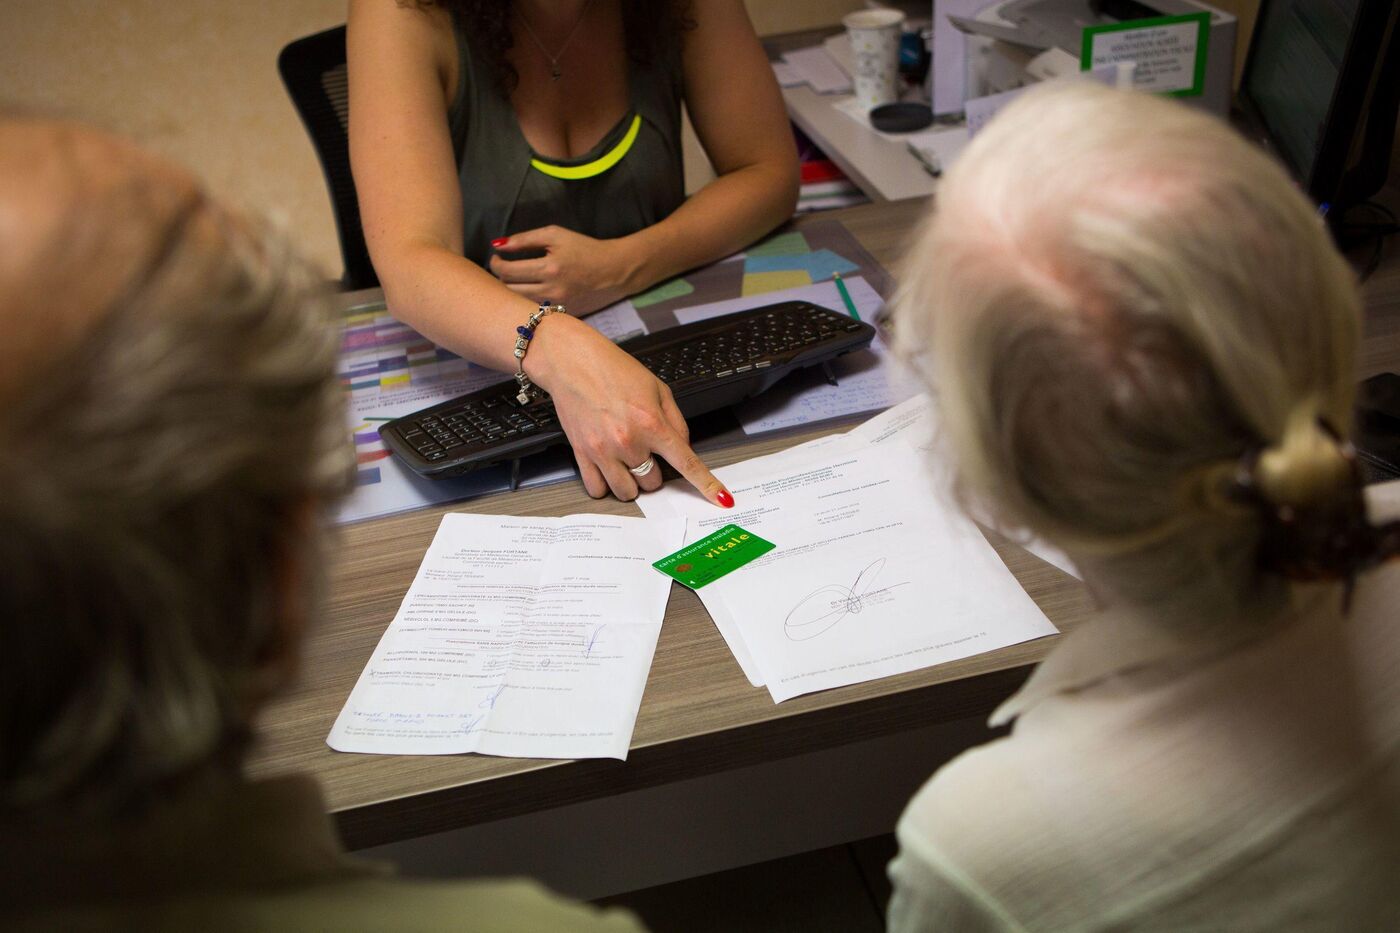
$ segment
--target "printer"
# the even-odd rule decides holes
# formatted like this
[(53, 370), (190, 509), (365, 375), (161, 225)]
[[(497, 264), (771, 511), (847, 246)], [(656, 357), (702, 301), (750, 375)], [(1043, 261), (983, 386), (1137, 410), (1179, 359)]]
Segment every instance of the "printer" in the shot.
[(967, 46), (964, 100), (1019, 88), (1036, 81), (1079, 73), (1083, 30), (1089, 26), (1201, 12), (1211, 14), (1203, 93), (1182, 99), (1228, 119), (1233, 94), (1234, 54), (1238, 24), (1235, 16), (1195, 0), (1006, 0), (988, 5), (973, 16), (948, 16), (948, 22), (966, 35)]

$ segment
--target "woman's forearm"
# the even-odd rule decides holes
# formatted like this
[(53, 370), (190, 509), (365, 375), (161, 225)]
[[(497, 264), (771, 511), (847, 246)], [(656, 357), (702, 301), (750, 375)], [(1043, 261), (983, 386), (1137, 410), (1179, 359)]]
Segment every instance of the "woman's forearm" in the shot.
[(536, 303), (506, 287), (487, 271), (440, 245), (426, 242), (401, 245), (383, 258), (381, 279), (388, 307), (395, 316), (433, 341), (476, 363), (505, 372), (515, 370), (514, 348), (515, 328), (526, 322)]
[(797, 201), (798, 175), (795, 159), (791, 166), (760, 162), (721, 175), (687, 200), (670, 217), (623, 239), (631, 265), (628, 271), (628, 291), (634, 293), (693, 268), (722, 258), (743, 248), (791, 217)]

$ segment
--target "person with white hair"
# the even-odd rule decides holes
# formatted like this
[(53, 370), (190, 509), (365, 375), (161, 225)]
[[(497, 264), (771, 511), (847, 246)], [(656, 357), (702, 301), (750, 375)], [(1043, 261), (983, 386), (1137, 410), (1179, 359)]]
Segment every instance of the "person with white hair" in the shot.
[(953, 463), (956, 493), (973, 513), (1062, 547), (1078, 567), (1101, 612), (1060, 639), (1023, 688), (992, 715), (993, 726), (1013, 724), (1009, 735), (957, 757), (921, 788), (900, 820), (888, 925), (893, 933), (932, 930), (1400, 930), (1400, 567), (1380, 564), (1400, 547), (1400, 525), (1374, 523), (1348, 445), (1360, 320), (1358, 285), (1318, 216), (1276, 162), (1214, 118), (1169, 100), (1076, 83), (1028, 91), (975, 139), (939, 186), (936, 209), (907, 256), (894, 328), (935, 396), (942, 451)]
[(313, 619), (322, 567), (323, 515), (349, 487), (354, 468), (334, 366), (338, 340), (315, 276), (277, 240), (207, 199), (188, 174), (113, 138), (70, 124), (0, 115), (0, 505), (0, 847), (0, 929), (575, 930), (634, 931), (630, 916), (564, 903), (526, 882), (442, 883), (394, 880), (384, 866), (355, 860), (343, 853), (314, 780), (303, 776), (251, 781), (242, 772), (259, 710), (295, 675), (302, 632)]

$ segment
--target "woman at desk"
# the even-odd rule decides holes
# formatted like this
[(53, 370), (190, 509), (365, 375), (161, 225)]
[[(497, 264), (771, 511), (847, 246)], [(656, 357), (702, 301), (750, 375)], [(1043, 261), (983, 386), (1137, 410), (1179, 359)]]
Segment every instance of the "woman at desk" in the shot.
[[(777, 85), (740, 0), (649, 2), (642, 0), (351, 0), (347, 40), (351, 108), (350, 149), (367, 243), (393, 313), (433, 340), (478, 363), (517, 374), (523, 391), (546, 390), (551, 394), (589, 495), (630, 499), (661, 484), (652, 454), (663, 456), (711, 501), (728, 508), (734, 500), (689, 448), (686, 425), (666, 386), (578, 317), (747, 245), (792, 214), (798, 185), (795, 152)], [(684, 197), (679, 133), (682, 100), (719, 177), (689, 199)]]
[(1400, 849), (1400, 564), (1381, 564), (1400, 548), (1400, 524), (1374, 526), (1348, 444), (1361, 312), (1356, 280), (1313, 210), (1279, 166), (1219, 121), (1174, 102), (1085, 84), (1039, 89), (1013, 104), (976, 138), (939, 189), (939, 214), (917, 244), (895, 330), (928, 372), (960, 491), (983, 514), (1060, 546), (1075, 562), (1102, 612), (1058, 642), (1024, 687), (993, 714), (993, 725), (1015, 724), (1011, 735), (953, 760), (918, 793), (899, 822), (892, 933), (940, 930), (1400, 930), (1395, 884)]

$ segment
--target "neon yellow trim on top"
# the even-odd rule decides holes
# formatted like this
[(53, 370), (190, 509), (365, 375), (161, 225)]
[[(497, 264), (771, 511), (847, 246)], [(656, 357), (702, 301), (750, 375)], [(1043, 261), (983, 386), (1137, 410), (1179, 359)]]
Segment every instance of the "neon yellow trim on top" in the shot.
[(611, 169), (627, 154), (637, 137), (641, 124), (641, 116), (636, 114), (627, 132), (619, 143), (606, 153), (598, 158), (585, 164), (573, 166), (561, 166), (548, 163), (532, 158), (530, 163), (533, 168), (547, 175), (564, 180), (578, 180), (597, 176)]

